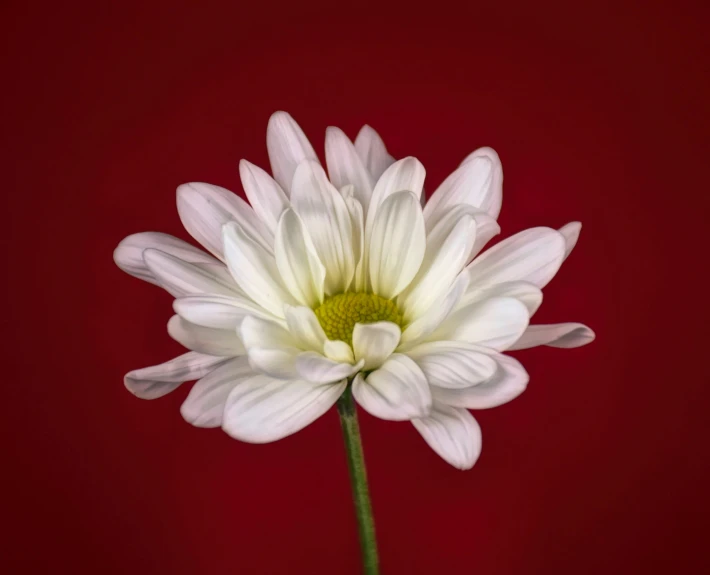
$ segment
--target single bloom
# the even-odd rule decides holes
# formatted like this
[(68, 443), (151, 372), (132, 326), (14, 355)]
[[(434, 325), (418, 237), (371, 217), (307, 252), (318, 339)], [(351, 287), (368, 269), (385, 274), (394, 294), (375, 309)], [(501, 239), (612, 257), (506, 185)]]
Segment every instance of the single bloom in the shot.
[(330, 409), (351, 382), (353, 396), (362, 408), (381, 419), (410, 422), (443, 460), (460, 469), (472, 468), (481, 451), (481, 430), (469, 410), (492, 408), (514, 399), (525, 390), (529, 376), (518, 361), (502, 352), (542, 345), (571, 349), (592, 342), (595, 334), (583, 324), (528, 325), (543, 300), (541, 289), (552, 279), (577, 242), (582, 224), (575, 221), (558, 230), (542, 227), (525, 230), (482, 252), (487, 242), (501, 231), (496, 221), (501, 208), (503, 172), (497, 153), (488, 147), (472, 152), (424, 203), (425, 167), (413, 156), (395, 161), (374, 129), (364, 125), (353, 144), (339, 128), (327, 128), (325, 144), (327, 175), (307, 137), (289, 114), (277, 111), (269, 121), (266, 135), (272, 175), (243, 159), (238, 167), (247, 202), (224, 188), (202, 183), (182, 184), (177, 190), (177, 209), (184, 227), (206, 252), (172, 236), (151, 231), (126, 237), (113, 253), (117, 265), (127, 273), (166, 289), (174, 298), (174, 315), (167, 323), (168, 334), (190, 351), (163, 364), (132, 371), (125, 376), (125, 386), (139, 398), (154, 399), (171, 392), (186, 381), (197, 380), (180, 409), (185, 420), (198, 427), (221, 427), (234, 438), (251, 443), (271, 442), (297, 432)]

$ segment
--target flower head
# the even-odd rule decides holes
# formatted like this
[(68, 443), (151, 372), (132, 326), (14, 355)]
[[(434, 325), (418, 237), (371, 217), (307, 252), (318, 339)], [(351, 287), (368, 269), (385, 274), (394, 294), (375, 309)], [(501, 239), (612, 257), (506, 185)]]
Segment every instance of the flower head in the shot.
[(574, 222), (560, 229), (535, 228), (520, 232), (479, 255), (485, 244), (500, 231), (496, 219), (501, 209), (503, 172), (496, 152), (484, 147), (470, 154), (421, 207), (425, 168), (412, 156), (394, 162), (377, 133), (366, 125), (353, 143), (338, 128), (327, 128), (325, 150), (328, 175), (301, 129), (287, 113), (277, 111), (270, 120), (266, 138), (273, 176), (243, 159), (239, 172), (248, 202), (224, 188), (200, 183), (181, 185), (177, 192), (177, 209), (185, 228), (211, 255), (176, 238), (160, 233), (135, 234), (121, 241), (114, 255), (118, 266), (129, 273), (164, 288), (176, 298), (167, 332), (191, 351), (163, 364), (131, 372), (124, 378), (128, 390), (147, 400), (165, 395), (185, 381), (198, 379), (180, 410), (187, 421), (199, 427), (220, 427), (237, 439), (257, 443), (274, 441), (300, 430), (331, 408), (351, 381), (353, 395), (362, 408), (382, 419), (411, 422), (430, 446), (450, 464), (463, 469), (473, 466), (481, 450), (480, 428), (468, 410), (496, 407), (520, 395), (529, 379), (520, 363), (501, 352), (536, 346), (577, 347), (595, 338), (590, 328), (575, 323), (527, 326), (542, 300), (541, 290), (552, 278), (577, 241), (581, 225)]

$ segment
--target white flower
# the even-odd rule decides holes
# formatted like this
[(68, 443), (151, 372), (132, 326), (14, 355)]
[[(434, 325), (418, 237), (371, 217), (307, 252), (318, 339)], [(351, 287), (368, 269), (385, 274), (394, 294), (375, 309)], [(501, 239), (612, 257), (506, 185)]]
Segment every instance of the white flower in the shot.
[(529, 377), (519, 362), (501, 352), (543, 345), (567, 348), (588, 344), (595, 336), (589, 328), (577, 323), (527, 326), (542, 300), (541, 290), (552, 278), (577, 241), (581, 225), (573, 222), (558, 231), (542, 227), (525, 230), (479, 255), (483, 246), (500, 231), (496, 221), (502, 202), (502, 168), (497, 154), (489, 147), (474, 151), (438, 188), (423, 208), (420, 203), (426, 170), (412, 156), (395, 162), (374, 130), (365, 125), (354, 144), (338, 128), (327, 128), (325, 144), (328, 178), (307, 138), (289, 114), (277, 111), (268, 122), (267, 143), (273, 176), (243, 159), (239, 166), (242, 183), (250, 205), (228, 190), (203, 183), (184, 184), (177, 189), (177, 210), (186, 229), (212, 256), (172, 236), (149, 232), (128, 236), (117, 247), (114, 258), (121, 269), (165, 289), (176, 298), (167, 332), (191, 351), (163, 364), (128, 373), (125, 386), (138, 397), (152, 399), (167, 394), (185, 381), (198, 379), (180, 410), (186, 420), (199, 427), (221, 427), (236, 439), (256, 443), (275, 441), (301, 429), (330, 409), (352, 380), (352, 394), (363, 409), (385, 420), (410, 421), (436, 453), (458, 469), (471, 468), (481, 451), (480, 428), (468, 410), (496, 407), (520, 395)]

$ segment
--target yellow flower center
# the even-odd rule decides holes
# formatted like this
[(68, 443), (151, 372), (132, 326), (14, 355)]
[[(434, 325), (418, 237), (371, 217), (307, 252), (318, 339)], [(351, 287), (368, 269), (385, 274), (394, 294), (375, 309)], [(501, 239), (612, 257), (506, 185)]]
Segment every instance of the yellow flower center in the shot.
[(334, 340), (341, 340), (352, 345), (352, 334), (356, 323), (368, 324), (380, 321), (387, 321), (392, 322), (402, 327), (403, 317), (394, 302), (371, 293), (343, 293), (328, 298), (314, 311), (319, 322), (329, 339)]

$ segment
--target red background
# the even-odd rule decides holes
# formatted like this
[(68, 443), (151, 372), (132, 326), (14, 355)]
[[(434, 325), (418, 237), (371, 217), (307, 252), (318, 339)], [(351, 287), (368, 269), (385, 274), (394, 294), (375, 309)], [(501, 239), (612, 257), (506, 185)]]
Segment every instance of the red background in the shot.
[(380, 131), (394, 156), (417, 155), (427, 167), (429, 192), (475, 147), (491, 144), (500, 153), (506, 174), (501, 222), (505, 236), (530, 226), (584, 222), (580, 244), (547, 290), (537, 321), (583, 321), (595, 329), (598, 341), (578, 350), (535, 349), (517, 353), (532, 377), (528, 391), (511, 404), (477, 414), (485, 436), (483, 454), (473, 471), (459, 472), (439, 460), (410, 426), (361, 416), (384, 574), (455, 573), (495, 574), (700, 573), (707, 562), (708, 458), (707, 284), (699, 277), (709, 261), (699, 231), (707, 229), (708, 83), (707, 14), (689, 2), (491, 4), (445, 9), (440, 3), (391, 7), (351, 3), (283, 9), (272, 3), (179, 6), (175, 3), (4, 3), (2, 141), (4, 223), (4, 346), (3, 473), (4, 573), (358, 574), (358, 547), (337, 417), (332, 411), (305, 431), (273, 445), (257, 446), (234, 442), (219, 430), (199, 430), (184, 423), (177, 411), (188, 387), (153, 403), (137, 400), (123, 389), (122, 374), (181, 353), (165, 332), (171, 297), (117, 270), (111, 251), (127, 233), (159, 229), (186, 238), (174, 206), (174, 188), (185, 181), (206, 181), (240, 191), (236, 162), (242, 157), (266, 167), (265, 128), (271, 111), (291, 111), (320, 151), (326, 125), (340, 125), (352, 138), (365, 121)]

